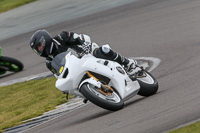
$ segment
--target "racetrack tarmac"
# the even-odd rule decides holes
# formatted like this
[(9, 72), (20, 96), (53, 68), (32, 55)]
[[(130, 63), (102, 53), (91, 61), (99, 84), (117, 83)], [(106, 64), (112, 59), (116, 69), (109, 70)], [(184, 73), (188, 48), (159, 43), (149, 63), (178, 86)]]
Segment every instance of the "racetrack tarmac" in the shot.
[[(84, 33), (90, 35), (93, 41), (101, 45), (108, 43), (115, 50), (128, 57), (155, 57), (161, 59), (161, 64), (151, 72), (157, 79), (159, 83), (159, 92), (155, 95), (148, 98), (137, 96), (125, 102), (125, 106), (122, 110), (115, 112), (108, 111), (100, 108), (92, 104), (87, 105), (79, 109), (50, 121), (26, 131), (27, 132), (35, 132), (48, 133), (52, 132), (61, 133), (69, 132), (74, 133), (149, 133), (158, 133), (168, 131), (180, 125), (196, 120), (200, 118), (200, 92), (199, 88), (200, 84), (199, 80), (200, 70), (199, 54), (200, 46), (200, 0), (141, 0), (115, 8), (90, 15), (62, 22), (49, 27), (43, 27), (48, 30), (54, 35), (65, 29), (79, 33)], [(23, 61), (26, 66), (24, 72), (13, 74), (12, 77), (19, 77), (28, 74), (37, 74), (41, 72), (46, 72), (44, 60), (36, 56), (27, 45), (30, 37), (34, 31), (28, 33), (22, 34), (6, 40), (0, 41), (0, 44), (8, 44), (3, 46), (6, 52), (9, 52), (11, 57), (16, 57)], [(2, 81), (11, 76), (6, 76)]]

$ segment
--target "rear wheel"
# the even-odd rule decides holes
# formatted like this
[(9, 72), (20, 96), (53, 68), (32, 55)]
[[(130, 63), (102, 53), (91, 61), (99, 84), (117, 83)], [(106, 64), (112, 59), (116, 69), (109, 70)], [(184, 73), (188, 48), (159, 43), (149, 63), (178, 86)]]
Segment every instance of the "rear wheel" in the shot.
[(140, 89), (138, 93), (138, 95), (145, 96), (147, 97), (148, 96), (154, 95), (158, 90), (158, 83), (157, 81), (149, 72), (145, 71), (144, 72), (146, 76), (145, 77), (137, 78), (138, 81), (140, 85)]
[(18, 72), (22, 70), (23, 68), (23, 64), (19, 61), (15, 59), (9, 57), (1, 56), (0, 59), (0, 71), (1, 69), (3, 73), (3, 71), (6, 72), (4, 71)]
[(82, 85), (80, 89), (80, 92), (90, 101), (96, 105), (103, 108), (108, 110), (115, 111), (119, 110), (123, 108), (124, 104), (123, 100), (121, 98), (115, 90), (111, 93), (111, 92), (104, 93), (106, 92), (104, 92), (100, 89), (96, 87), (95, 86), (88, 83), (87, 83), (83, 85)]

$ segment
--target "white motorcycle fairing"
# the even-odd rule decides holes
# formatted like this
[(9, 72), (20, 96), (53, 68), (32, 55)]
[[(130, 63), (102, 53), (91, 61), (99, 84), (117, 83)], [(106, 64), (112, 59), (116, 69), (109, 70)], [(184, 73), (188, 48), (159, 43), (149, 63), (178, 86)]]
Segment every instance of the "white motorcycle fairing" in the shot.
[(148, 72), (141, 67), (141, 71), (131, 76), (127, 75), (126, 72), (122, 66), (116, 62), (103, 59), (96, 58), (90, 54), (84, 55), (79, 55), (73, 50), (69, 48), (68, 51), (59, 54), (51, 61), (52, 71), (57, 79), (56, 83), (56, 87), (64, 93), (68, 94), (69, 93), (76, 96), (79, 96), (85, 99), (84, 102), (88, 100), (98, 106), (108, 110), (115, 111), (124, 108), (124, 101), (132, 97), (137, 94), (145, 97), (153, 95), (158, 91), (158, 83), (154, 77)]
[[(121, 65), (115, 62), (102, 59), (96, 58), (90, 54), (85, 55), (81, 58), (79, 58), (72, 54), (72, 52), (69, 52), (65, 57), (65, 65), (61, 67), (59, 71), (60, 75), (56, 76), (58, 80), (56, 82), (56, 87), (60, 90), (65, 93), (69, 93), (75, 95), (82, 96), (80, 97), (86, 98), (80, 93), (79, 88), (85, 83), (89, 83), (99, 88), (101, 88), (100, 87), (102, 83), (100, 81), (96, 81), (93, 77), (82, 80), (84, 76), (87, 72), (91, 72), (99, 74), (104, 76), (111, 80), (108, 84), (108, 85), (113, 87), (118, 93), (123, 100), (126, 100), (137, 94), (140, 88), (140, 86), (137, 80), (133, 81), (129, 78), (124, 69)], [(64, 74), (65, 76), (67, 72), (67, 76), (65, 78)]]

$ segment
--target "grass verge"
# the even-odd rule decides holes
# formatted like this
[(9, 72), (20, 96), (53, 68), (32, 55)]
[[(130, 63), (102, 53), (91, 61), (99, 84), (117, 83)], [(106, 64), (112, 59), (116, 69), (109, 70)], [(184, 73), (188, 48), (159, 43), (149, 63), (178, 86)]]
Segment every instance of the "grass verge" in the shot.
[(0, 13), (4, 12), (17, 7), (24, 5), (31, 2), (35, 1), (37, 0), (0, 0)]
[(200, 133), (200, 122), (196, 122), (196, 123), (183, 127), (182, 128), (171, 131), (168, 133)]
[(19, 83), (12, 85), (0, 87), (0, 132), (7, 128), (22, 124), (22, 121), (41, 115), (45, 112), (53, 109), (58, 105), (66, 102), (66, 100), (65, 96), (62, 92), (55, 88), (55, 83), (56, 79), (54, 78), (47, 78), (45, 79), (36, 80), (28, 81), (23, 83)]

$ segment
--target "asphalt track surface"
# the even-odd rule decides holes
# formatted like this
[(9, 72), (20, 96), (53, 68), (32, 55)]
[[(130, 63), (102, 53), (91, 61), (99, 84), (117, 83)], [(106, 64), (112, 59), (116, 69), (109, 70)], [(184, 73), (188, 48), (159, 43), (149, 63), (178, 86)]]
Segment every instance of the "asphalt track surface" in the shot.
[[(92, 40), (100, 44), (109, 43), (113, 49), (126, 56), (131, 57), (155, 57), (161, 59), (161, 63), (152, 73), (157, 79), (159, 83), (159, 92), (155, 95), (148, 98), (137, 96), (125, 102), (125, 106), (122, 110), (115, 112), (108, 111), (100, 108), (92, 104), (89, 104), (79, 109), (50, 121), (26, 131), (27, 132), (35, 132), (48, 133), (52, 132), (61, 133), (67, 132), (76, 133), (151, 133), (158, 133), (168, 131), (181, 125), (196, 120), (200, 118), (200, 92), (199, 88), (200, 84), (199, 80), (200, 70), (199, 54), (200, 46), (200, 0), (141, 0), (129, 4), (83, 17), (63, 22), (49, 27), (44, 27), (54, 35), (60, 32), (61, 30), (66, 29), (80, 33), (85, 33), (91, 36)], [(12, 75), (12, 77), (17, 77), (24, 76), (24, 73), (32, 74), (36, 74), (40, 72), (46, 72), (47, 70), (44, 65), (44, 60), (37, 57), (30, 49), (27, 45), (29, 38), (33, 32), (29, 32), (0, 42), (10, 56), (16, 57), (24, 62), (25, 66), (24, 72)]]

